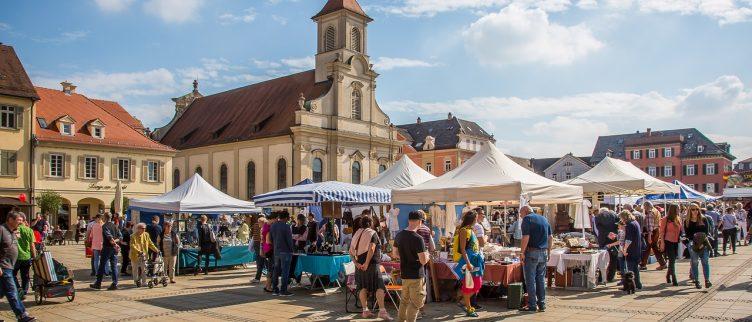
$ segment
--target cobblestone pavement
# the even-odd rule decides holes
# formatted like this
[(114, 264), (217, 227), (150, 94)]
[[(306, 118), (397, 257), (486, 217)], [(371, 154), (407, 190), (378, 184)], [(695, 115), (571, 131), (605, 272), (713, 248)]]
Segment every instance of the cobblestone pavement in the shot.
[[(56, 259), (60, 260), (75, 272), (77, 293), (74, 301), (69, 303), (64, 299), (52, 299), (41, 305), (35, 305), (31, 294), (25, 303), (30, 313), (41, 321), (156, 321), (199, 320), (203, 322), (214, 321), (320, 321), (351, 320), (358, 317), (354, 314), (346, 314), (344, 307), (344, 295), (340, 293), (327, 295), (302, 289), (293, 289), (294, 296), (286, 298), (273, 297), (264, 293), (259, 284), (248, 284), (254, 268), (219, 271), (197, 276), (188, 275), (179, 277), (176, 284), (151, 289), (134, 287), (132, 280), (123, 277), (119, 291), (92, 290), (87, 287), (90, 282), (87, 259), (83, 257), (83, 245), (50, 246)], [(477, 321), (497, 321), (502, 319), (540, 321), (659, 321), (692, 320), (696, 321), (719, 320), (723, 321), (752, 320), (752, 247), (739, 247), (739, 254), (711, 259), (713, 288), (698, 290), (686, 284), (689, 265), (687, 259), (676, 265), (680, 281), (679, 287), (666, 287), (664, 271), (655, 271), (655, 264), (642, 274), (645, 289), (633, 295), (624, 295), (614, 284), (591, 291), (569, 291), (556, 289), (548, 292), (548, 309), (545, 313), (527, 314), (505, 309), (505, 303), (500, 300), (486, 300), (480, 303), (485, 307)], [(458, 307), (452, 303), (430, 303), (426, 310), (429, 320), (454, 321), (465, 320)], [(0, 319), (14, 320), (5, 300), (0, 305)], [(396, 317), (393, 305), (388, 311)]]

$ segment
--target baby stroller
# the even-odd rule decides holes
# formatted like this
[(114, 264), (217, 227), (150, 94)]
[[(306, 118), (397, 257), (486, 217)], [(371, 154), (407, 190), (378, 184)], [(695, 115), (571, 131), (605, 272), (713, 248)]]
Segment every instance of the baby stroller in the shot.
[(157, 285), (162, 284), (163, 287), (166, 287), (168, 283), (168, 278), (166, 275), (164, 261), (161, 253), (157, 253), (153, 258), (153, 260), (147, 261), (146, 265), (147, 271), (146, 280), (147, 278), (147, 287), (152, 288)]
[(66, 297), (69, 302), (73, 301), (75, 297), (75, 291), (73, 277), (69, 272), (66, 266), (59, 262), (53, 259), (50, 252), (44, 252), (33, 260), (33, 268), (34, 272), (33, 281), (33, 285), (35, 300), (36, 304), (42, 304), (45, 298)]

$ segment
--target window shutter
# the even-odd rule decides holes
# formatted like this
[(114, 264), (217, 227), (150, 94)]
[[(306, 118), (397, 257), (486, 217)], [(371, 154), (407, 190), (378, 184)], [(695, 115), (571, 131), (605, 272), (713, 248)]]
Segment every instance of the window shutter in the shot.
[(719, 193), (719, 185), (718, 183), (714, 183), (714, 191), (715, 193)]
[(146, 182), (148, 179), (148, 163), (146, 160), (142, 160), (142, 177), (141, 175), (142, 181)]
[(70, 176), (72, 172), (72, 159), (70, 154), (64, 154), (63, 174), (66, 179), (70, 178)]
[(702, 169), (702, 174), (705, 175), (707, 174), (706, 168), (705, 164), (702, 164), (700, 165)]
[(17, 154), (18, 153), (9, 151), (5, 153), (7, 153), (8, 165), (8, 174), (11, 175), (15, 176), (17, 173)]
[(111, 180), (113, 181), (117, 181), (118, 177), (118, 164), (119, 160), (116, 158), (112, 158), (111, 161)]
[(79, 156), (78, 158), (77, 169), (77, 176), (79, 179), (83, 179), (84, 177), (84, 165), (85, 159), (83, 156)]
[(100, 157), (97, 157), (97, 178), (98, 180), (102, 180), (103, 179), (104, 167), (104, 158)]
[(675, 150), (672, 146), (672, 148), (670, 148), (671, 152), (671, 156), (673, 157), (677, 156), (675, 154)]
[(134, 159), (130, 159), (129, 164), (130, 169), (129, 174), (129, 181), (131, 182), (135, 182), (136, 180), (136, 160)]
[(158, 179), (161, 184), (162, 182), (163, 184), (165, 175), (164, 170), (164, 162), (159, 161), (159, 170)]
[(718, 163), (714, 163), (713, 165), (714, 169), (714, 174), (719, 174), (720, 172), (719, 173), (719, 168)]
[(666, 148), (662, 148), (660, 152), (660, 154), (661, 152), (660, 157), (665, 157)]
[(678, 176), (676, 174), (675, 168), (676, 167), (672, 165), (672, 176), (674, 177)]
[(49, 153), (43, 153), (42, 156), (43, 161), (40, 168), (42, 173), (41, 173), (40, 177), (47, 177), (50, 175), (49, 170), (50, 169), (49, 165), (50, 161), (50, 157)]
[(682, 175), (684, 176), (687, 176), (688, 172), (688, 165), (685, 165), (682, 167), (683, 169)]
[(18, 129), (22, 129), (24, 126), (23, 119), (24, 109), (22, 108), (17, 108), (16, 117), (16, 128)]

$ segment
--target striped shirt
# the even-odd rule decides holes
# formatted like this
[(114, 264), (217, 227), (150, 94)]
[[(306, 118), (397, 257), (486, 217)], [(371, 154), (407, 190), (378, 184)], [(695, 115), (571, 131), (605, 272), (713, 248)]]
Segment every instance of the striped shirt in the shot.
[(258, 222), (254, 224), (251, 230), (252, 234), (252, 238), (254, 242), (260, 243), (261, 241), (261, 226), (262, 224), (259, 220)]

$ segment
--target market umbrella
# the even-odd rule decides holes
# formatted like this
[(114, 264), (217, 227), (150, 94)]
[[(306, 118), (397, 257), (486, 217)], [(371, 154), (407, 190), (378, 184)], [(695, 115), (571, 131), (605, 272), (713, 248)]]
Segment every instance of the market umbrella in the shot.
[(583, 238), (585, 237), (585, 228), (592, 228), (591, 223), (589, 219), (589, 209), (592, 205), (590, 201), (586, 199), (583, 199), (582, 202), (577, 205), (577, 209), (575, 217), (574, 228), (582, 230)]
[(123, 197), (123, 191), (122, 187), (121, 182), (122, 181), (118, 180), (115, 189), (115, 198), (113, 208), (113, 212), (120, 214), (122, 213)]

